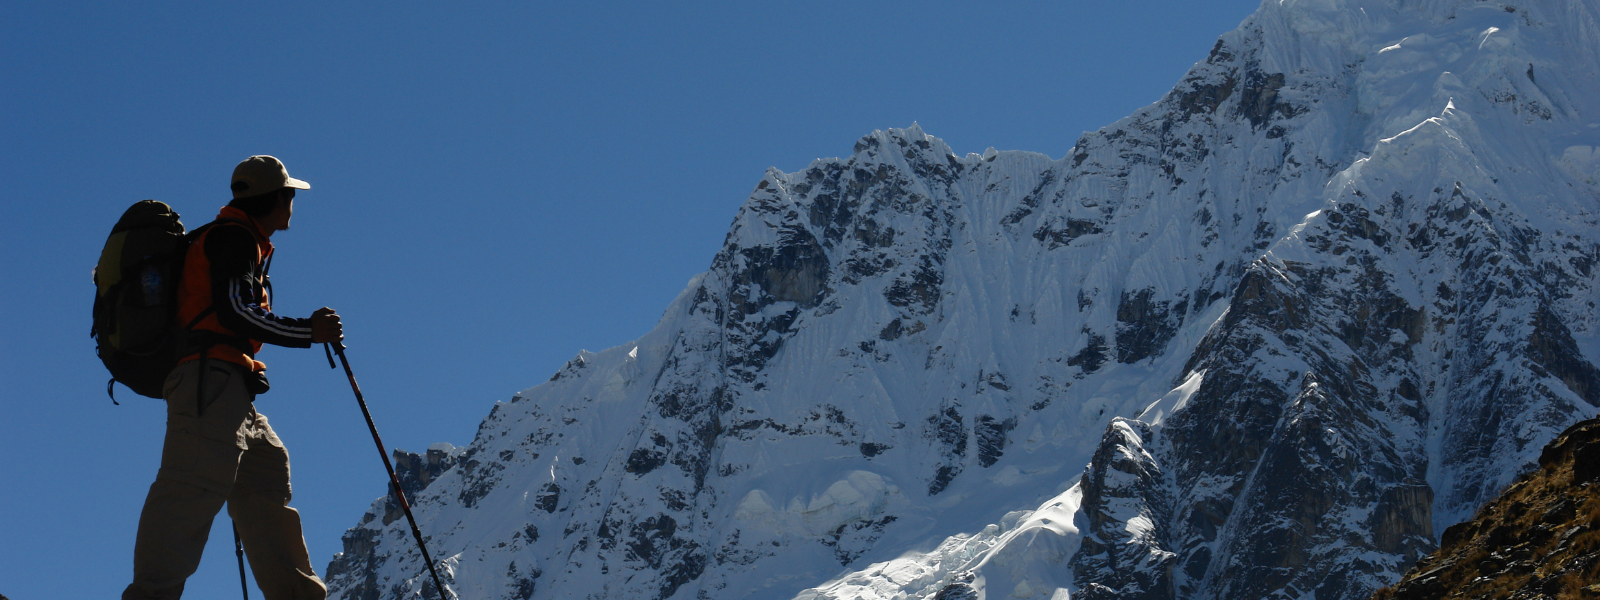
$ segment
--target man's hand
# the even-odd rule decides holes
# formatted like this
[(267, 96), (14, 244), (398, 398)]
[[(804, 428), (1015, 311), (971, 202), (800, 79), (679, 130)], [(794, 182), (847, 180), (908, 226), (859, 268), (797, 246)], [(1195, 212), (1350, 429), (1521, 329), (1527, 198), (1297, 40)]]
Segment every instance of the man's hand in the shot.
[(337, 343), (343, 341), (342, 324), (340, 318), (333, 309), (324, 307), (315, 311), (311, 317), (312, 333), (312, 343)]

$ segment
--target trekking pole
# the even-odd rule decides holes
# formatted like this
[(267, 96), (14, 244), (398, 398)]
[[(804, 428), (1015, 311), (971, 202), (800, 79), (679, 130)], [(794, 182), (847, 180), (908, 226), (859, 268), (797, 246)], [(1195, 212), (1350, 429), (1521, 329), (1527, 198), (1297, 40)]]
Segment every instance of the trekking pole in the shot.
[(248, 589), (246, 581), (246, 577), (244, 559), (244, 552), (237, 528), (236, 522), (231, 524), (236, 548), (236, 556), (238, 561), (241, 583), (241, 587), (244, 600), (248, 600)]
[(391, 481), (391, 485), (403, 511), (407, 518), (413, 535), (417, 542), (425, 562), (432, 577), (441, 600), (445, 600), (454, 596), (446, 593), (432, 561), (425, 546), (425, 542), (408, 503), (384, 445), (379, 435), (345, 354), (345, 347), (342, 343), (334, 342), (339, 344), (336, 350), (332, 350), (332, 343), (325, 343), (325, 352), (328, 356), (330, 367), (334, 367), (333, 354), (337, 354), (374, 439)]

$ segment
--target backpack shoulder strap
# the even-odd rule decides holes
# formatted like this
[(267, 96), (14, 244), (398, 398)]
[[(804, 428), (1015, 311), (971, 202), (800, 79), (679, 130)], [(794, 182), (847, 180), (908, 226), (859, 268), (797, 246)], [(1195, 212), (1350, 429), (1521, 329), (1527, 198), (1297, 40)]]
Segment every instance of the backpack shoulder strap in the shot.
[[(207, 317), (216, 312), (216, 304), (210, 304), (188, 323), (183, 325), (179, 331), (180, 341), (177, 345), (178, 355), (186, 355), (198, 350), (203, 358), (210, 347), (219, 344), (228, 344), (239, 348), (249, 354), (252, 350), (247, 340), (231, 336), (224, 336), (207, 331), (198, 331), (194, 328)], [(259, 241), (259, 237), (249, 222), (229, 217), (220, 217), (211, 222), (189, 231), (187, 235), (189, 243), (193, 243), (213, 227), (221, 225), (236, 225), (243, 228)]]

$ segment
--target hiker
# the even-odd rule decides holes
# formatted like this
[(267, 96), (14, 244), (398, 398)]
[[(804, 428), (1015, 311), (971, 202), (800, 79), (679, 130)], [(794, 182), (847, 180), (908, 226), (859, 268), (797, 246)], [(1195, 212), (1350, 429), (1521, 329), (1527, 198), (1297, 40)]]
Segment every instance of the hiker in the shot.
[(291, 498), (288, 453), (253, 401), (269, 388), (263, 363), (254, 359), (264, 343), (306, 349), (317, 343), (337, 343), (343, 339), (340, 317), (326, 306), (304, 319), (282, 317), (270, 311), (271, 287), (267, 274), (273, 253), (272, 234), (289, 229), (296, 190), (310, 190), (308, 182), (290, 178), (284, 165), (272, 156), (253, 156), (236, 165), (231, 182), (232, 200), (188, 248), (178, 289), (177, 325), (182, 326), (178, 365), (166, 377), (162, 394), (167, 403), (168, 416), (160, 468), (141, 512), (134, 554), (134, 581), (123, 591), (123, 600), (180, 598), (186, 579), (197, 570), (215, 515), (225, 504), (247, 553), (257, 584), (268, 599), (323, 600), (327, 589), (311, 567), (297, 510), (286, 506)]

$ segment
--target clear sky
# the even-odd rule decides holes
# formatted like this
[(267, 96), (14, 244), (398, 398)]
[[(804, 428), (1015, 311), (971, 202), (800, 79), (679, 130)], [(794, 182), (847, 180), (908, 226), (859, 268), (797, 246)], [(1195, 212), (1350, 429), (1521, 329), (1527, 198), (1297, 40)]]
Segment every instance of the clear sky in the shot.
[[(249, 154), (273, 154), (314, 188), (297, 196), (293, 228), (275, 236), (275, 309), (294, 317), (331, 305), (345, 318), (350, 357), (388, 446), (418, 451), (437, 441), (466, 445), (494, 402), (543, 381), (580, 349), (601, 350), (645, 334), (690, 278), (708, 267), (738, 207), (768, 166), (792, 173), (818, 157), (848, 155), (856, 139), (876, 129), (919, 124), (961, 153), (1014, 148), (1062, 157), (1083, 131), (1098, 129), (1160, 98), (1213, 43), (1256, 8), (1255, 0), (1060, 2), (419, 3), (87, 3), (7, 2), (0, 29), (0, 457), (0, 593), (14, 600), (114, 598), (129, 580), (137, 515), (158, 463), (165, 407), (120, 387), (113, 407), (90, 339), (91, 271), (110, 226), (131, 202), (152, 197), (173, 204), (190, 227), (206, 223), (227, 200), (230, 169)], [(314, 565), (321, 574), (348, 529), (385, 489), (386, 477), (347, 384), (317, 352), (268, 347), (262, 354), (275, 387), (256, 402), (292, 452), (295, 495)], [(188, 598), (233, 598), (239, 594), (227, 520), (221, 518)]]

